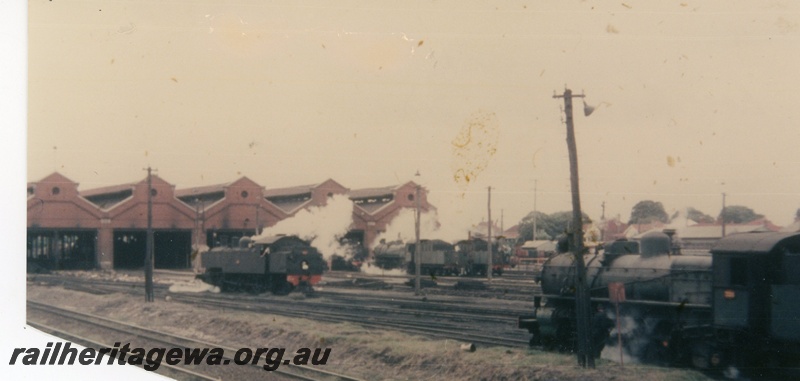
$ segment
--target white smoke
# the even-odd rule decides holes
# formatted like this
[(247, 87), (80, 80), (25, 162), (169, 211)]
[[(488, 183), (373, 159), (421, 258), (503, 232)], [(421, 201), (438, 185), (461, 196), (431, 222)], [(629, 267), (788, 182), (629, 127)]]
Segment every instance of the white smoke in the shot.
[[(411, 242), (415, 240), (415, 209), (404, 208), (395, 216), (387, 226), (386, 231), (380, 234), (373, 242), (371, 249), (374, 249), (380, 242), (383, 238), (387, 242), (398, 240), (405, 242)], [(435, 226), (436, 218), (432, 213), (421, 213), (420, 220), (420, 234), (422, 237), (424, 231), (432, 229), (431, 226)]]
[[(407, 208), (401, 210), (397, 216), (392, 219), (385, 231), (376, 238), (372, 245), (371, 249), (378, 245), (383, 238), (387, 242), (399, 240), (407, 243), (415, 241), (416, 237), (415, 230), (415, 209)], [(451, 228), (452, 225), (440, 223), (438, 214), (435, 212), (425, 212), (420, 214), (420, 239), (439, 239), (450, 243), (467, 238), (467, 230), (456, 230)]]
[[(638, 364), (643, 363), (648, 347), (655, 344), (653, 340), (654, 331), (660, 319), (652, 317), (639, 317), (639, 311), (630, 311), (634, 315), (620, 314), (619, 331), (616, 327), (611, 330), (607, 344), (601, 352), (601, 358), (616, 362), (620, 362), (620, 356), (625, 364)], [(616, 323), (615, 316), (612, 312), (607, 312), (607, 316)], [(621, 337), (622, 347), (620, 351), (619, 341), (618, 337)]]
[[(673, 218), (669, 221), (669, 223), (662, 228), (664, 229), (671, 229), (675, 230), (678, 236), (681, 236), (684, 232), (686, 228), (690, 225), (686, 211), (686, 209), (679, 209), (672, 214)], [(692, 221), (692, 225), (697, 223)]]
[(302, 209), (294, 216), (281, 221), (275, 225), (265, 229), (259, 237), (266, 237), (280, 234), (295, 235), (305, 240), (311, 241), (311, 245), (315, 247), (323, 256), (328, 261), (333, 254), (341, 254), (346, 251), (339, 243), (339, 239), (347, 233), (352, 223), (352, 201), (345, 195), (336, 195), (328, 199), (327, 205)]
[(360, 272), (370, 275), (400, 276), (406, 276), (407, 274), (404, 268), (398, 269), (384, 270), (377, 266), (365, 263), (360, 267)]
[[(611, 330), (605, 347), (603, 348), (600, 356), (604, 359), (616, 362), (621, 362), (625, 364), (639, 364), (640, 362), (638, 354), (630, 354), (630, 347), (627, 342), (637, 329), (637, 325), (634, 319), (630, 316), (621, 315), (619, 323), (619, 331), (616, 327)], [(607, 313), (607, 317), (616, 323), (616, 317), (611, 313)], [(620, 338), (622, 342), (622, 348), (620, 348)]]

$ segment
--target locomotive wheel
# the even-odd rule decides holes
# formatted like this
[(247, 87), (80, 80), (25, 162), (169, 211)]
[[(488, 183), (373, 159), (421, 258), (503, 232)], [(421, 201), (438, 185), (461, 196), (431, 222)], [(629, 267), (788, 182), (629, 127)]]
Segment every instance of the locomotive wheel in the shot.
[(555, 346), (558, 351), (563, 353), (566, 352), (574, 352), (575, 348), (575, 332), (573, 327), (569, 320), (565, 319), (561, 319), (557, 324), (556, 333), (556, 341)]
[(253, 282), (255, 283), (250, 283), (245, 286), (245, 291), (249, 294), (255, 295), (260, 294), (266, 291), (266, 287), (260, 283), (257, 283)]
[(543, 344), (543, 341), (541, 335), (538, 331), (537, 327), (535, 334), (534, 332), (531, 333), (531, 337), (529, 341), (529, 347), (535, 347), (539, 346)]
[(312, 295), (316, 292), (315, 291), (312, 285), (307, 282), (303, 281), (299, 284), (298, 289), (298, 291), (302, 292), (304, 295), (308, 296)]
[(694, 368), (701, 369), (708, 369), (712, 367), (712, 353), (714, 352), (709, 344), (705, 343), (699, 343), (692, 346), (691, 351), (691, 364)]
[(221, 270), (215, 269), (207, 271), (207, 275), (205, 280), (206, 282), (219, 288), (221, 293), (222, 292), (226, 291), (224, 275)]
[(669, 362), (663, 348), (659, 346), (659, 344), (651, 341), (645, 348), (643, 356), (643, 362), (647, 364), (651, 364), (655, 365), (664, 366), (668, 365)]
[(273, 286), (272, 293), (276, 295), (284, 296), (289, 294), (292, 290), (294, 286), (292, 284), (285, 280), (278, 280)]

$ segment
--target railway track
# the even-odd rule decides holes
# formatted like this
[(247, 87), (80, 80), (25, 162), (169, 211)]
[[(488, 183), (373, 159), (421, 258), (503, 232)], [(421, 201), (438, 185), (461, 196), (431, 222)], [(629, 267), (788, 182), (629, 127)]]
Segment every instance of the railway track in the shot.
[[(437, 279), (438, 286), (424, 288), (423, 292), (429, 295), (454, 296), (470, 298), (490, 298), (514, 301), (533, 301), (533, 296), (541, 293), (540, 286), (529, 280), (510, 280), (496, 278), (490, 283), (478, 278), (446, 277), (441, 277)], [(325, 283), (319, 286), (324, 289), (335, 288), (370, 290), (369, 281), (380, 283), (386, 281), (386, 287), (402, 292), (412, 292), (413, 288), (401, 282), (410, 278), (406, 276), (385, 276), (356, 273), (338, 272), (332, 272), (325, 277)], [(30, 281), (43, 281), (49, 283), (59, 283), (66, 288), (92, 293), (105, 293), (109, 287), (122, 291), (127, 287), (131, 289), (139, 289), (143, 288), (143, 282), (112, 280), (38, 274), (29, 276)], [(457, 289), (453, 286), (460, 281), (467, 281), (482, 284), (486, 289)], [(154, 283), (155, 290), (167, 290), (171, 284), (161, 283)], [(98, 289), (96, 285), (102, 285), (106, 289)]]
[[(115, 332), (115, 335), (124, 337), (134, 335), (139, 341), (136, 346), (142, 348), (164, 347), (169, 348), (223, 348), (224, 365), (237, 361), (230, 353), (236, 353), (238, 349), (219, 344), (160, 331), (100, 316), (65, 309), (34, 302), (28, 300), (28, 310), (37, 311), (46, 315), (90, 326), (91, 331), (99, 329)], [(234, 379), (264, 377), (263, 365), (259, 360), (246, 366), (193, 366), (204, 369), (203, 372), (162, 363), (159, 368), (163, 367), (167, 370), (165, 376), (183, 380), (207, 380)], [(361, 381), (357, 378), (306, 366), (294, 365), (286, 360), (272, 372), (279, 374), (284, 379), (295, 379), (311, 381)], [(30, 319), (27, 324), (41, 330), (88, 347), (101, 348), (113, 348), (107, 343), (103, 343)]]
[[(528, 304), (491, 299), (459, 300), (458, 296), (449, 299), (429, 296), (426, 302), (421, 297), (395, 291), (374, 293), (339, 290), (339, 292), (319, 291), (312, 298), (292, 297), (277, 297), (270, 295), (224, 294), (183, 294), (169, 293), (167, 285), (156, 286), (156, 297), (161, 300), (168, 295), (172, 301), (213, 309), (245, 311), (260, 314), (302, 318), (316, 321), (336, 323), (348, 322), (372, 330), (390, 330), (440, 339), (450, 339), (460, 343), (472, 343), (481, 346), (528, 348), (528, 334), (516, 328), (516, 314), (528, 312)], [(116, 293), (142, 294), (142, 285), (108, 281), (97, 282), (78, 279), (68, 279), (52, 278), (52, 284), (62, 285), (77, 291), (99, 294)], [(487, 333), (480, 333), (498, 326), (508, 327), (506, 336), (500, 330)], [(256, 369), (258, 373), (263, 375), (264, 369)], [(498, 307), (504, 303), (510, 306)]]
[[(336, 323), (349, 322), (377, 329), (387, 329), (431, 337), (451, 339), (485, 345), (513, 347), (527, 346), (527, 342), (516, 328), (517, 316), (528, 313), (527, 306), (509, 306), (491, 299), (486, 302), (459, 298), (449, 300), (443, 297), (424, 301), (419, 297), (408, 297), (396, 292), (387, 295), (375, 294), (343, 293), (324, 291), (315, 293), (318, 297), (299, 300), (285, 297), (257, 296), (242, 294), (196, 294), (168, 293), (166, 286), (156, 287), (156, 295), (162, 298), (168, 295), (175, 301), (216, 308), (223, 308), (282, 315)], [(118, 292), (139, 294), (142, 285), (117, 282), (76, 279), (51, 278), (52, 284), (57, 284), (69, 289), (96, 294)], [(484, 335), (477, 332), (489, 332)]]
[[(232, 300), (211, 299), (193, 295), (174, 295), (173, 300), (190, 302), (191, 304), (215, 308), (221, 308), (280, 315), (336, 323), (347, 322), (382, 330), (387, 328), (406, 333), (492, 346), (518, 347), (527, 345), (529, 341), (511, 337), (504, 337), (493, 334), (471, 333), (484, 327), (487, 320), (464, 314), (449, 313), (445, 314), (418, 310), (404, 310), (399, 309), (336, 304), (305, 304), (286, 301), (278, 304), (265, 304)], [(502, 322), (499, 318), (492, 318), (494, 323), (505, 323), (509, 326), (516, 323), (516, 319), (505, 317)], [(463, 322), (467, 320), (475, 324), (468, 328)]]
[[(423, 287), (423, 292), (432, 295), (446, 295), (479, 298), (490, 298), (517, 301), (533, 301), (533, 296), (541, 293), (541, 287), (528, 277), (523, 277), (508, 279), (504, 277), (495, 277), (490, 283), (484, 278), (469, 278), (463, 277), (441, 276), (431, 279), (423, 276), (423, 280), (432, 280), (436, 283), (436, 287)], [(411, 292), (414, 288), (404, 281), (414, 278), (407, 275), (390, 275), (338, 272), (332, 272), (325, 276), (325, 283), (322, 287), (327, 287), (358, 289), (372, 289), (389, 288), (399, 291)], [(460, 282), (467, 284), (461, 290), (455, 286)]]
[[(64, 330), (33, 321), (28, 321), (27, 324), (41, 331), (70, 341), (87, 348), (112, 348), (110, 344), (101, 342), (68, 332)], [(168, 364), (163, 364), (164, 369), (159, 373), (164, 376), (176, 379), (197, 380), (219, 380), (219, 378)]]

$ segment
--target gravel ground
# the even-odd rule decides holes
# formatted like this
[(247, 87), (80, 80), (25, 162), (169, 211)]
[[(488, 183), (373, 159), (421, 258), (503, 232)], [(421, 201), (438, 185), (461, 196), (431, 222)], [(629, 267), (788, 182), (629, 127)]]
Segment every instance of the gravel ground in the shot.
[(639, 365), (622, 366), (600, 359), (596, 370), (584, 370), (576, 366), (575, 357), (529, 350), (524, 348), (515, 349), (480, 347), (474, 352), (463, 351), (460, 347), (464, 343), (364, 328), (350, 323), (335, 324), (271, 315), (198, 307), (162, 299), (151, 303), (143, 303), (143, 297), (119, 294), (96, 295), (28, 282), (27, 299), (44, 303), (95, 314), (233, 347), (285, 347), (287, 355), (303, 347), (332, 349), (327, 365), (318, 365), (326, 370), (356, 376), (368, 380), (616, 380), (624, 381), (659, 380), (710, 380), (703, 375), (693, 371), (657, 368)]

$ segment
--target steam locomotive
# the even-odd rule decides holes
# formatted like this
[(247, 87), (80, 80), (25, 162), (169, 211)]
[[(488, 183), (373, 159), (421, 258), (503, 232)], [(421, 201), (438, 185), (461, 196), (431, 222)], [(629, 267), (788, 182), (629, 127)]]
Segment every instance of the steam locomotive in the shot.
[[(460, 241), (454, 245), (438, 239), (420, 241), (420, 265), (422, 273), (436, 275), (486, 275), (488, 266), (488, 243), (484, 240), (474, 238)], [(387, 270), (396, 269), (405, 269), (410, 274), (415, 273), (415, 262), (416, 244), (399, 241), (386, 242), (382, 241), (374, 250), (374, 262), (376, 266)], [(493, 243), (493, 261), (492, 270), (494, 274), (502, 275), (504, 269), (509, 265), (510, 252), (501, 251), (499, 245)]]
[[(459, 261), (466, 275), (488, 275), (489, 258), (488, 243), (484, 239), (472, 238), (472, 239), (464, 240), (457, 242), (454, 247), (458, 255)], [(502, 275), (503, 271), (509, 266), (511, 258), (511, 248), (506, 249), (496, 242), (492, 244), (492, 266), (491, 270), (493, 274)]]
[(410, 260), (410, 255), (406, 248), (406, 244), (402, 241), (388, 241), (383, 240), (374, 248), (373, 252), (374, 264), (381, 269), (387, 270), (402, 269)]
[(218, 286), (223, 291), (237, 290), (255, 293), (269, 291), (278, 295), (286, 295), (297, 287), (309, 289), (320, 281), (326, 264), (321, 254), (307, 242), (295, 236), (277, 235), (255, 239), (244, 237), (240, 239), (238, 247), (218, 247), (200, 254), (200, 265), (202, 274), (197, 277), (208, 283)]
[[(755, 369), (800, 366), (800, 275), (800, 233), (744, 233), (723, 238), (713, 248), (710, 255), (687, 256), (673, 254), (670, 237), (660, 232), (646, 233), (639, 242), (617, 241), (608, 245), (602, 254), (585, 256), (587, 288), (595, 316), (592, 320), (590, 337), (597, 356), (607, 341), (615, 316), (612, 300), (620, 297), (609, 292), (609, 284), (622, 285), (624, 302), (619, 303), (620, 332), (624, 349), (644, 362), (720, 369), (729, 367)], [(519, 317), (519, 326), (532, 333), (531, 344), (562, 350), (574, 350), (576, 341), (575, 258), (570, 252), (552, 257), (544, 264), (541, 274), (542, 295), (534, 298), (535, 314)]]

